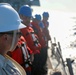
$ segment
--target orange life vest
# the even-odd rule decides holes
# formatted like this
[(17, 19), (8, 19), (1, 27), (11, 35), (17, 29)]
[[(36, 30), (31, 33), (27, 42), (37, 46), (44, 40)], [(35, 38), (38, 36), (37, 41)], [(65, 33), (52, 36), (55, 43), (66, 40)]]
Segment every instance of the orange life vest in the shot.
[[(29, 63), (26, 63), (27, 62), (27, 60), (30, 60), (30, 54), (33, 52), (30, 49), (27, 44), (23, 45), (24, 43), (26, 43), (26, 41), (23, 36), (20, 37), (20, 40), (18, 41), (18, 43), (14, 51), (13, 52), (8, 52), (8, 55), (10, 56), (16, 61), (25, 69), (25, 71), (31, 71), (31, 67), (30, 67)], [(31, 62), (29, 61), (29, 62)], [(28, 66), (27, 65), (28, 64)]]
[(40, 27), (36, 22), (31, 22), (32, 26), (32, 27), (37, 35), (39, 39), (39, 43), (40, 42), (42, 48), (46, 46), (46, 42), (44, 38), (44, 35), (41, 28)]
[(34, 54), (39, 53), (40, 53), (41, 47), (40, 43), (39, 43), (37, 35), (35, 34), (33, 29), (29, 26), (28, 26), (25, 28), (21, 29), (21, 31), (23, 35), (26, 40), (29, 47), (33, 52)]

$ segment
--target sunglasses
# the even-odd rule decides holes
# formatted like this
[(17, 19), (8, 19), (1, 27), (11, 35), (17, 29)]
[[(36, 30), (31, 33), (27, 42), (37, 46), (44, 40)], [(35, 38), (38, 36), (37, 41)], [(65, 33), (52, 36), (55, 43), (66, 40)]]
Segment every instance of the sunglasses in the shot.
[[(0, 34), (8, 34), (12, 35), (14, 32), (0, 32)], [(22, 33), (20, 32), (15, 33), (18, 35), (22, 35)]]

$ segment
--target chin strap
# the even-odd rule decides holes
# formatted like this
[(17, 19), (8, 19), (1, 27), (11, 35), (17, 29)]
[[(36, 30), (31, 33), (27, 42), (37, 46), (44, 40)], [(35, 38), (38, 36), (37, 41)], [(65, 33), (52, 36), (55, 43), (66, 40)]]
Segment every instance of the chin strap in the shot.
[(9, 51), (13, 51), (15, 49), (13, 49), (15, 44), (16, 38), (16, 32), (18, 31), (14, 31), (13, 33), (13, 37), (11, 46)]

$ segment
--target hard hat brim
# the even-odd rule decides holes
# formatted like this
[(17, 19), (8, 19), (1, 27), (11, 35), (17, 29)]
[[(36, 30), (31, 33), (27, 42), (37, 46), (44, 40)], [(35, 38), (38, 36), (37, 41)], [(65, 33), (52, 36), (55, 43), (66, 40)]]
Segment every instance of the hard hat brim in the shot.
[(19, 30), (20, 29), (27, 27), (25, 25), (21, 23), (19, 26)]
[(7, 27), (2, 28), (4, 27), (0, 27), (0, 32), (4, 32), (17, 30), (27, 27), (23, 24), (21, 23), (18, 25), (13, 25), (10, 27), (11, 26)]

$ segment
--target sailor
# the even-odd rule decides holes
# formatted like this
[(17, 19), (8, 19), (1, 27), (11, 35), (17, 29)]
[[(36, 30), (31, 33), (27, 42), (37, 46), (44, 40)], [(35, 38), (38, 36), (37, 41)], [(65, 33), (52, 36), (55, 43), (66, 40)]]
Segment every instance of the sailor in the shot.
[(31, 21), (30, 23), (32, 15), (32, 11), (30, 7), (28, 5), (24, 5), (20, 7), (19, 13), (20, 17), (23, 21), (22, 23), (25, 24), (26, 28), (21, 29), (21, 31), (23, 35), (26, 40), (27, 43), (29, 47), (33, 52), (33, 54), (40, 53), (41, 47), (41, 46), (38, 40), (38, 37), (35, 33), (32, 27), (31, 26)]
[(31, 21), (32, 27), (37, 35), (39, 39), (39, 41), (41, 45), (41, 47), (40, 54), (36, 54), (35, 57), (35, 59), (33, 63), (34, 65), (32, 67), (32, 75), (46, 75), (47, 73), (46, 66), (45, 68), (46, 58), (45, 58), (47, 55), (48, 54), (44, 52), (48, 51), (46, 49), (46, 44), (45, 37), (43, 33), (42, 29), (39, 25), (41, 21), (41, 15), (40, 14), (36, 14), (33, 18), (33, 19), (32, 23)]
[[(21, 31), (23, 35), (23, 36), (25, 39), (29, 48), (32, 50), (32, 55), (31, 53), (32, 62), (34, 60), (35, 54), (39, 54), (41, 49), (41, 46), (39, 42), (38, 37), (35, 33), (32, 27), (31, 26), (31, 22), (32, 12), (31, 8), (27, 5), (24, 5), (20, 7), (19, 12), (20, 18), (24, 21), (22, 23), (26, 25), (26, 28), (21, 29)], [(30, 75), (32, 73), (29, 72), (26, 74)], [(32, 65), (34, 65), (33, 63)]]
[(20, 29), (25, 27), (27, 26), (24, 26), (21, 22), (21, 20), (17, 12), (16, 11), (10, 4), (6, 3), (0, 3), (0, 75), (26, 75), (26, 73), (22, 67), (15, 61), (10, 57), (7, 55), (6, 55), (8, 51), (14, 50), (19, 38), (21, 35)]

